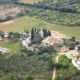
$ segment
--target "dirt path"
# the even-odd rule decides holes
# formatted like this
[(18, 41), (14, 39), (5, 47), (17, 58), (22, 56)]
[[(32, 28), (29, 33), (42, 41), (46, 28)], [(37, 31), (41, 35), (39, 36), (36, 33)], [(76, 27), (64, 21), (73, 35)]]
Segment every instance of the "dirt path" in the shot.
[[(64, 53), (59, 53), (55, 58), (55, 63), (56, 65), (59, 61), (59, 57), (62, 55), (64, 55)], [(56, 80), (55, 79), (57, 75), (56, 76), (57, 70), (56, 66), (53, 70), (53, 73), (52, 80)]]
[(14, 20), (9, 20), (11, 21), (8, 21), (1, 23), (3, 25), (10, 24), (14, 22)]
[(24, 4), (28, 3), (32, 4), (39, 1), (40, 0), (21, 0), (18, 2), (26, 3)]

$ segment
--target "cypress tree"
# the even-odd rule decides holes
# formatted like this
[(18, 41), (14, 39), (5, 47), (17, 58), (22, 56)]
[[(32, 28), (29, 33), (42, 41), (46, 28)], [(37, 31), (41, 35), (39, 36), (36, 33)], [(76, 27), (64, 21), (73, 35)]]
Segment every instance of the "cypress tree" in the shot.
[(47, 29), (45, 29), (45, 33), (46, 37), (48, 37), (48, 33)]
[(49, 29), (48, 34), (48, 36), (51, 36), (51, 31)]
[(32, 27), (31, 34), (31, 41), (33, 41), (34, 37), (34, 33), (35, 31)]
[(37, 30), (34, 28), (32, 28), (31, 33), (31, 40), (33, 43), (37, 34)]
[(46, 30), (48, 29), (43, 29), (44, 38), (49, 36), (50, 34), (51, 33)]

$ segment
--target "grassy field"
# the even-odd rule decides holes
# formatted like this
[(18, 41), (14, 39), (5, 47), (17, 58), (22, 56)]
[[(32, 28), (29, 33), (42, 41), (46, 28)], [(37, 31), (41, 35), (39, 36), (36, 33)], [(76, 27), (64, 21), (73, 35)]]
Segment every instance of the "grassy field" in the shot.
[(39, 1), (43, 1), (41, 0), (20, 0), (20, 2), (26, 3), (30, 3), (31, 4), (35, 3)]
[(20, 44), (16, 42), (0, 42), (0, 46), (6, 48), (10, 49), (11, 50), (10, 54), (6, 54), (7, 57), (9, 57), (15, 54), (20, 52), (21, 48)]
[[(70, 80), (77, 80), (72, 78), (78, 77), (77, 70), (78, 72), (77, 68), (74, 67), (70, 59), (69, 60), (66, 56), (62, 55), (59, 59), (59, 64), (61, 64), (59, 67), (56, 79), (54, 80), (66, 80), (64, 79)], [(74, 77), (72, 77), (73, 75), (74, 73)], [(68, 78), (69, 76), (69, 79)]]
[(68, 36), (76, 36), (77, 39), (80, 39), (80, 27), (76, 27), (75, 25), (75, 27), (65, 26), (58, 25), (45, 22), (41, 20), (34, 18), (36, 17), (31, 17), (23, 16), (25, 17), (21, 17), (16, 19), (9, 23), (8, 22), (4, 23), (0, 23), (0, 30), (9, 32), (13, 31), (11, 32), (23, 32), (25, 30), (29, 31), (33, 28), (38, 28), (42, 29), (45, 28), (58, 31), (67, 35)]

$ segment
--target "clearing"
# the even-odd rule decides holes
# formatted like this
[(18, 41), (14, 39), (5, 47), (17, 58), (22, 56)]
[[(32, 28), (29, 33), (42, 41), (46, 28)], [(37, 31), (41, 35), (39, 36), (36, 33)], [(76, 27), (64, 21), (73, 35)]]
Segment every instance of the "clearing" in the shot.
[(0, 42), (0, 46), (6, 48), (7, 48), (11, 50), (10, 54), (6, 54), (7, 57), (9, 57), (15, 54), (20, 52), (21, 48), (20, 44), (17, 42)]

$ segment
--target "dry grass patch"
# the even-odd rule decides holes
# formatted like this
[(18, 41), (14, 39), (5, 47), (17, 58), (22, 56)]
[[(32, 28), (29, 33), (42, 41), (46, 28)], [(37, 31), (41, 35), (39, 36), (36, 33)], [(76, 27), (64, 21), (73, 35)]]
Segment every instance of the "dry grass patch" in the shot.
[(37, 28), (38, 30), (38, 28), (42, 29), (45, 28), (50, 29), (56, 31), (58, 31), (62, 33), (67, 35), (68, 36), (76, 36), (76, 38), (80, 40), (80, 27), (74, 26), (76, 27), (64, 26), (63, 26), (55, 24), (48, 23), (41, 20), (37, 19), (34, 17), (29, 17), (25, 16), (23, 17), (22, 17), (15, 19), (14, 20), (12, 23), (9, 23), (5, 25), (1, 23), (0, 26), (0, 30), (8, 32), (12, 32), (10, 31), (15, 32), (23, 32), (25, 30), (29, 31), (33, 28)]
[(28, 3), (32, 4), (38, 2), (39, 1), (43, 1), (41, 0), (20, 0), (20, 2), (24, 3)]

